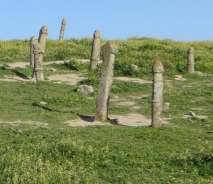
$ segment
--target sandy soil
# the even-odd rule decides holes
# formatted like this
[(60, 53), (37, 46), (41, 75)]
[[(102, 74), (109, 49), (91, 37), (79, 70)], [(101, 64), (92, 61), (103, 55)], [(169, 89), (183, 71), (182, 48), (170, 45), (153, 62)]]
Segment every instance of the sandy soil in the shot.
[(74, 73), (72, 74), (62, 74), (52, 75), (48, 77), (48, 80), (51, 81), (56, 82), (60, 82), (70, 85), (75, 85), (82, 80), (86, 78), (84, 77), (83, 76), (79, 74)]
[(138, 78), (124, 77), (116, 77), (113, 79), (126, 82), (132, 82), (140, 84), (149, 84), (153, 82), (146, 80), (145, 80)]

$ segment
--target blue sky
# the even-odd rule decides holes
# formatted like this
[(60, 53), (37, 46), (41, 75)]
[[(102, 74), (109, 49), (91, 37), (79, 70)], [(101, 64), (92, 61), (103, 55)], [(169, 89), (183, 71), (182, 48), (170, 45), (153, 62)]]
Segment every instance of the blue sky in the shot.
[(213, 0), (1, 0), (0, 11), (0, 23), (1, 21), (0, 39), (19, 39), (28, 38), (33, 35), (37, 36), (39, 30), (42, 25), (47, 25), (49, 29), (49, 38), (57, 40), (60, 27), (61, 20), (64, 15), (68, 19), (68, 24), (67, 30), (65, 34), (66, 38), (71, 38), (90, 37), (96, 28), (100, 30), (104, 39), (123, 39), (135, 36), (142, 37), (167, 38), (179, 40), (213, 40)]

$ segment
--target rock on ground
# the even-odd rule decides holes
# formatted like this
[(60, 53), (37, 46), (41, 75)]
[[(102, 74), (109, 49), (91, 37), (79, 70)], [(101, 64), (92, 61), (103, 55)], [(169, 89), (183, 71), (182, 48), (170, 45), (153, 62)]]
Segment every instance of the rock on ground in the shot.
[(90, 95), (94, 93), (94, 88), (92, 86), (86, 85), (81, 85), (79, 86), (77, 91), (82, 94), (86, 96)]

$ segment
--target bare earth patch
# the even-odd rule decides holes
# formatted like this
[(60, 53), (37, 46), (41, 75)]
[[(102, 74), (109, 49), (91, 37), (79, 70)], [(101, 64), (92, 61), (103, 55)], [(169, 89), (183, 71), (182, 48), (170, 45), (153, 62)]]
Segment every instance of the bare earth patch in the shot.
[[(25, 68), (30, 65), (29, 64), (28, 62), (14, 62), (12, 63), (8, 63), (5, 65), (12, 69), (19, 68)], [(47, 65), (58, 64), (63, 64), (69, 62), (69, 61), (60, 60), (58, 61), (52, 61), (44, 62), (43, 65)], [(77, 59), (75, 60), (83, 64), (89, 63), (91, 61), (88, 59)], [(102, 61), (98, 62), (101, 63), (102, 63)]]
[(113, 79), (125, 82), (132, 82), (140, 84), (149, 84), (153, 82), (146, 80), (145, 80), (138, 78), (123, 77), (116, 77)]
[(2, 78), (0, 78), (0, 81), (11, 82), (18, 82), (16, 81), (23, 82), (31, 82), (33, 81), (29, 79), (25, 79), (17, 76), (5, 76)]
[(41, 128), (39, 127), (43, 128), (47, 128), (48, 127), (48, 123), (37, 122), (31, 121), (22, 121), (20, 120), (8, 122), (9, 121), (4, 121), (0, 120), (0, 124), (8, 124), (13, 126), (22, 125), (30, 125), (31, 126)]
[(25, 68), (30, 65), (28, 64), (30, 63), (24, 62), (16, 62), (12, 63), (9, 63), (5, 65), (12, 69), (19, 68)]
[(65, 122), (66, 125), (70, 127), (82, 127), (97, 126), (111, 126), (111, 125), (110, 123), (102, 122), (90, 122), (79, 118), (79, 119), (69, 121)]
[(71, 74), (60, 74), (49, 76), (48, 79), (50, 81), (56, 82), (60, 82), (70, 85), (75, 85), (82, 80), (86, 78), (82, 76), (82, 75), (74, 73)]
[[(131, 127), (144, 127), (151, 126), (151, 119), (150, 119), (145, 116), (141, 114), (138, 114), (134, 113), (136, 114), (118, 115), (113, 115), (109, 118), (112, 120), (116, 120), (117, 124), (117, 125)], [(69, 121), (65, 122), (66, 125), (72, 127), (81, 127), (98, 126), (112, 126), (112, 124), (111, 123), (103, 122), (95, 122), (84, 120), (79, 118), (79, 119)], [(168, 122), (167, 120), (163, 118), (162, 121), (163, 123), (161, 124), (168, 124)]]
[(132, 106), (136, 105), (136, 102), (132, 101), (119, 101), (121, 102), (117, 102), (116, 105), (123, 106)]

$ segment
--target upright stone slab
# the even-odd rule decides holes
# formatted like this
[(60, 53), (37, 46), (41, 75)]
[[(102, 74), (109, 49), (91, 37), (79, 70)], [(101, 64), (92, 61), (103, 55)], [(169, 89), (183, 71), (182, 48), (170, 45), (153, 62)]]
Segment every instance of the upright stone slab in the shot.
[(41, 81), (45, 80), (44, 79), (43, 71), (43, 67), (42, 62), (43, 56), (42, 56), (44, 52), (41, 49), (39, 44), (37, 43), (35, 43), (33, 48), (34, 54), (34, 62), (33, 77), (36, 81), (36, 82)]
[[(46, 47), (47, 38), (48, 34), (48, 28), (45, 26), (43, 26), (40, 30), (39, 34), (38, 45), (36, 44), (34, 48), (38, 50), (35, 51), (35, 54), (37, 51), (37, 55), (33, 58), (35, 58), (34, 61), (35, 62), (37, 62), (34, 64), (34, 68), (33, 77), (36, 78), (37, 81), (40, 81), (44, 80), (43, 67), (43, 60)], [(37, 58), (38, 57), (40, 58)]]
[(189, 48), (188, 53), (188, 60), (187, 67), (188, 73), (192, 74), (195, 73), (195, 64), (194, 53), (194, 49), (193, 48)]
[(48, 34), (48, 30), (47, 26), (44, 26), (40, 29), (38, 43), (39, 41), (40, 48), (42, 52), (45, 52), (47, 39)]
[(31, 37), (30, 42), (30, 67), (33, 68), (34, 66), (34, 50), (33, 52), (34, 45), (36, 42), (37, 41), (35, 37), (33, 37), (35, 36)]
[(67, 22), (65, 18), (63, 18), (61, 25), (60, 33), (59, 36), (59, 40), (64, 40), (64, 35), (67, 24)]
[(102, 75), (100, 81), (99, 87), (99, 91), (96, 104), (96, 113), (95, 120), (98, 121), (107, 121), (108, 117), (108, 107), (110, 94), (113, 81), (113, 72), (114, 68), (115, 56), (117, 52), (117, 49), (114, 47), (112, 42), (108, 42), (103, 48), (103, 58)]
[(101, 46), (101, 39), (100, 32), (97, 30), (96, 30), (93, 37), (93, 42), (91, 55), (90, 64), (90, 70), (95, 70), (97, 67), (98, 61), (100, 60)]
[(161, 114), (163, 110), (163, 103), (164, 85), (164, 79), (163, 75), (164, 71), (164, 67), (162, 63), (160, 61), (156, 61), (153, 66), (153, 84), (152, 101), (152, 127), (155, 128), (159, 128), (161, 125)]

